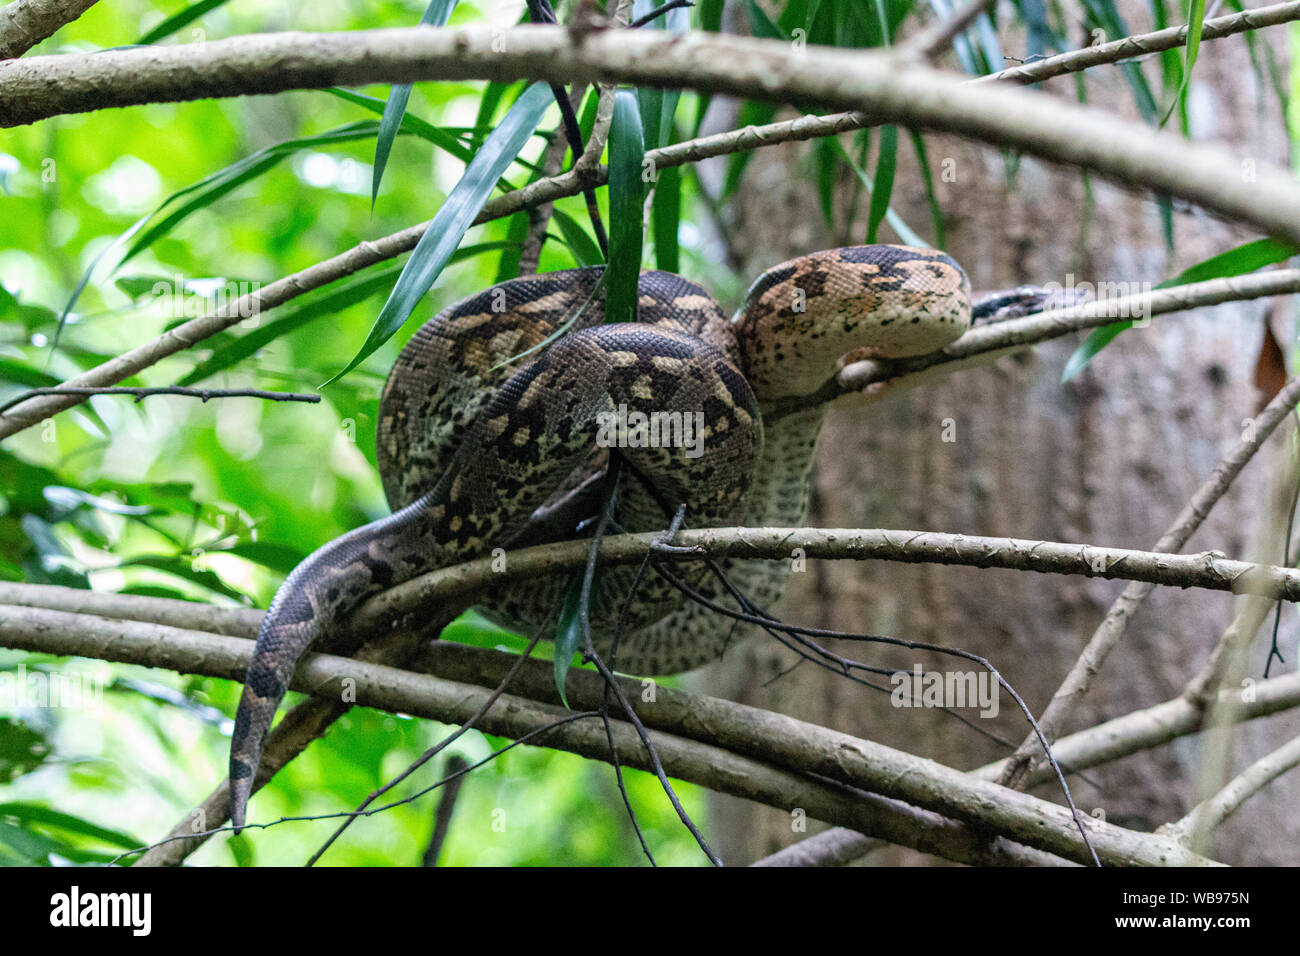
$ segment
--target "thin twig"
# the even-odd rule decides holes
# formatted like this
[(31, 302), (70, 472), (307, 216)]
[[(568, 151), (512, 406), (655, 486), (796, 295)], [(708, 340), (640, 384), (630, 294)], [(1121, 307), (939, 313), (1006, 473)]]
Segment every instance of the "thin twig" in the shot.
[(306, 861), (305, 866), (312, 867), (359, 815), (363, 813), (375, 800), (392, 789), (452, 743), (473, 728), (476, 724), (504, 693), (511, 681), (536, 647), (540, 637), (534, 637), (519, 657), (514, 667), (503, 679), (500, 684), (477, 711), (455, 731), (425, 751), (403, 771), (381, 787), (370, 793), (351, 816), (347, 817), (318, 850)]
[(916, 56), (926, 60), (935, 60), (951, 46), (958, 35), (962, 33), (981, 15), (995, 5), (996, 0), (969, 0), (956, 10), (946, 19), (932, 24), (899, 47), (900, 55)]
[(1019, 695), (988, 659), (958, 648), (899, 638), (789, 625), (779, 621), (764, 612), (759, 614), (731, 610), (710, 600), (692, 589), (673, 574), (660, 567), (656, 569), (674, 586), (695, 601), (710, 610), (748, 623), (774, 627), (791, 634), (832, 639), (885, 644), (947, 655), (977, 663), (986, 670), (1013, 699), (1021, 710), (1039, 741), (1049, 763), (1056, 775), (1075, 825), (1095, 866), (1101, 865), (1083, 822), (1071, 795), (1068, 784), (1047, 740), (1043, 735), (1032, 713)]
[(614, 676), (595, 649), (590, 621), (590, 606), (592, 586), (603, 537), (612, 517), (613, 497), (616, 491), (623, 457), (611, 449), (605, 477), (606, 486), (600, 513), (595, 524), (584, 567), (578, 610), (578, 616), (584, 648), (584, 660), (594, 664), (640, 738), (645, 749), (647, 759), (674, 809), (708, 859), (716, 866), (722, 866), (722, 861), (711, 848), (701, 832), (682, 805), (664, 770), (660, 757), (640, 719), (617, 683)]
[(645, 26), (672, 10), (695, 6), (694, 0), (670, 0), (629, 23), (628, 28), (635, 29)]
[(94, 395), (132, 395), (137, 403), (148, 397), (158, 395), (175, 395), (198, 398), (205, 403), (211, 399), (235, 397), (249, 397), (273, 401), (288, 402), (319, 403), (321, 399), (320, 394), (279, 392), (248, 388), (244, 389), (205, 389), (177, 386), (149, 387), (124, 387), (116, 386), (94, 387), (61, 386), (41, 387), (28, 390), (0, 404), (0, 414), (17, 405), (39, 396), (73, 395), (87, 397)]

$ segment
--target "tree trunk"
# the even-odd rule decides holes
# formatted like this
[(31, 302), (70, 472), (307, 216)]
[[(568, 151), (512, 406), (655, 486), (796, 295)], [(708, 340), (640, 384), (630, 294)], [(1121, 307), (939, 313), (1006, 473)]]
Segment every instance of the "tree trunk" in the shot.
[[(858, 398), (842, 399), (822, 431), (808, 525), (823, 527), (904, 528), (1151, 548), (1258, 407), (1253, 375), (1271, 303), (1260, 301), (1159, 318), (1149, 328), (1128, 331), (1068, 385), (1060, 382), (1064, 362), (1082, 338), (1074, 336), (990, 368), (957, 373), (937, 384), (869, 404)], [(1096, 181), (1091, 226), (1080, 244), (1087, 207), (1082, 176), (1025, 157), (1010, 188), (1005, 157), (993, 150), (944, 137), (925, 137), (948, 230), (948, 250), (966, 267), (976, 291), (1066, 281), (1152, 283), (1254, 236), (1190, 208), (1175, 210), (1175, 254), (1166, 253), (1157, 203)], [(988, 656), (1038, 715), (1123, 586), (1120, 582), (943, 566), (809, 561), (777, 609), (788, 622), (936, 642)], [(937, 710), (893, 708), (889, 697), (806, 663), (791, 672), (794, 656), (761, 637), (741, 646), (696, 680), (707, 692), (778, 710), (968, 769), (1005, 755), (1009, 749)], [(1075, 729), (1174, 697), (1203, 662), (1234, 613), (1234, 601), (1224, 594), (1160, 589), (1148, 600), (1066, 729)], [(862, 209), (849, 230), (833, 235), (820, 212), (806, 143), (758, 151), (735, 202), (725, 208), (733, 255), (751, 278), (779, 261), (817, 249), (864, 241)], [(1229, 39), (1203, 45), (1192, 88), (1192, 131), (1196, 139), (1216, 139), (1259, 162), (1287, 163), (1286, 125), (1272, 90), (1258, 85), (1243, 40)], [(1081, 810), (1145, 831), (1182, 816), (1200, 799), (1203, 737), (1190, 737), (1075, 778), (1072, 789)], [(1270, 524), (1270, 474), (1285, 457), (1289, 439), (1279, 436), (1257, 457), (1186, 548), (1279, 562), (1281, 544), (1257, 551)], [(1255, 796), (1221, 831), (1212, 852), (1228, 863), (1300, 864), (1300, 821), (1290, 812), (1300, 797), (1300, 776), (1292, 774)], [(718, 796), (713, 805), (715, 840), (727, 863), (747, 863), (799, 839), (790, 814)], [(933, 236), (922, 182), (905, 133), (901, 138), (894, 207), (915, 230)], [(1257, 721), (1234, 738), (1234, 772), (1300, 731), (1300, 714)], [(955, 659), (842, 642), (834, 649), (855, 659), (911, 670), (968, 669)], [(1089, 75), (1089, 102), (1131, 114), (1133, 103), (1117, 67)], [(961, 711), (982, 729), (1017, 745), (1029, 728), (1005, 693), (996, 719), (980, 719), (975, 708)], [(1261, 677), (1268, 628), (1254, 642), (1248, 674)], [(891, 849), (870, 858), (877, 862), (933, 862)], [(1053, 95), (1074, 97), (1072, 78), (1049, 83)], [(1279, 339), (1291, 340), (1290, 308), (1276, 322)], [(853, 188), (843, 182), (839, 219)], [(1037, 793), (1058, 800), (1060, 792), (1045, 784)], [(886, 226), (880, 241), (898, 241)], [(1295, 648), (1294, 627), (1283, 647)]]

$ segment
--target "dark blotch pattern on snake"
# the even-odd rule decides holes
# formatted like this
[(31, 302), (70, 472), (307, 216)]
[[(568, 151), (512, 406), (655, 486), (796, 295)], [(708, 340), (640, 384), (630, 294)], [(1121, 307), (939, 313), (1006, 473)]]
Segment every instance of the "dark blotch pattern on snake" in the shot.
[[(753, 283), (742, 309), (729, 321), (706, 290), (674, 274), (651, 271), (639, 277), (638, 322), (605, 325), (600, 267), (518, 278), (460, 301), (431, 320), (411, 338), (388, 377), (380, 405), (378, 463), (393, 514), (327, 543), (298, 566), (281, 586), (265, 616), (238, 709), (231, 750), (232, 823), (241, 828), (267, 732), (301, 655), (369, 596), (423, 573), (489, 554), (495, 549), (567, 539), (600, 508), (600, 480), (609, 452), (596, 441), (602, 414), (704, 416), (696, 447), (625, 447), (614, 521), (629, 532), (662, 530), (681, 503), (689, 526), (800, 526), (804, 517), (812, 455), (824, 407), (784, 415), (764, 429), (759, 404), (813, 394), (835, 374), (844, 355), (902, 357), (936, 351), (963, 334), (970, 322), (970, 286), (954, 260), (934, 250), (878, 245), (817, 252), (774, 267)], [(673, 673), (697, 667), (719, 656), (732, 636), (731, 622), (709, 613), (651, 574), (629, 606), (618, 669), (637, 674)], [(530, 633), (553, 634), (567, 575), (505, 584), (481, 599), (488, 617)], [(606, 650), (635, 568), (608, 568), (599, 575), (590, 610), (598, 650)], [(727, 575), (760, 606), (771, 605), (785, 585), (787, 562), (723, 561)], [(721, 599), (720, 586), (700, 563), (678, 565), (678, 574), (711, 599)], [(577, 314), (572, 330), (517, 363), (500, 365), (538, 345)]]

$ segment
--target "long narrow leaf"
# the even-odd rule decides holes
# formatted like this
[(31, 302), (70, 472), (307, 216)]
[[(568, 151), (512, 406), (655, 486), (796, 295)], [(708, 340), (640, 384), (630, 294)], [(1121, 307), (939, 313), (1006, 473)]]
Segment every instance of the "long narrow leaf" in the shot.
[(880, 145), (876, 168), (875, 187), (871, 193), (866, 243), (873, 244), (877, 241), (877, 232), (890, 207), (896, 166), (898, 137), (898, 127), (892, 124), (881, 127)]
[(628, 90), (618, 90), (615, 95), (614, 113), (610, 136), (609, 180), (610, 236), (609, 276), (606, 303), (606, 322), (634, 321), (637, 313), (637, 294), (643, 242), (643, 221), (644, 183), (642, 178), (644, 150), (641, 121), (635, 92)]
[[(437, 127), (418, 117), (408, 113), (402, 117), (402, 129), (430, 142), (466, 163), (472, 158), (474, 151), (459, 138), (443, 128)], [(340, 87), (328, 87), (322, 91), (352, 103), (374, 113), (382, 116), (386, 108), (386, 101)]]
[(670, 272), (677, 272), (680, 267), (680, 252), (678, 238), (681, 209), (681, 171), (679, 167), (670, 167), (661, 171), (655, 189), (652, 212), (653, 216), (655, 259), (656, 265), (659, 269)]
[(562, 703), (567, 709), (566, 680), (574, 657), (581, 643), (582, 633), (579, 612), (581, 601), (583, 574), (579, 572), (574, 575), (566, 592), (558, 619), (554, 643), (553, 672), (555, 684)]
[(225, 4), (229, 0), (200, 0), (164, 20), (137, 40), (135, 45), (139, 46), (150, 45), (175, 33), (212, 10)]
[[(1187, 268), (1174, 277), (1158, 284), (1155, 288), (1160, 289), (1223, 278), (1244, 275), (1300, 254), (1300, 248), (1273, 238), (1265, 238), (1247, 243), (1211, 257)], [(1095, 329), (1070, 357), (1063, 371), (1061, 382), (1066, 382), (1077, 376), (1100, 351), (1133, 323), (1127, 320), (1114, 323)]]
[[(372, 210), (375, 203), (382, 178), (394, 141), (401, 126), (414, 84), (394, 84), (391, 89), (382, 117), (377, 137), (372, 179)], [(420, 21), (421, 25), (441, 26), (446, 23), (455, 5), (456, 0), (430, 0)]]
[(361, 350), (345, 368), (328, 381), (336, 381), (370, 355), (399, 329), (439, 276), (475, 219), (499, 178), (515, 159), (540, 122), (552, 100), (550, 88), (544, 83), (534, 83), (519, 98), (497, 128), (484, 142), (413, 251)]
[(922, 175), (928, 203), (930, 208), (935, 239), (935, 246), (940, 249), (946, 249), (946, 225), (941, 207), (938, 200), (923, 136), (918, 130), (909, 131), (914, 150)]
[[(909, 227), (891, 207), (886, 210), (885, 219), (895, 231), (904, 243), (921, 248), (927, 248), (931, 245)], [(836, 139), (835, 144), (843, 160), (855, 174), (866, 189), (874, 196), (875, 184), (870, 175), (846, 152)]]
[(1188, 29), (1183, 61), (1182, 78), (1175, 97), (1168, 107), (1160, 122), (1161, 128), (1166, 124), (1176, 108), (1180, 110), (1186, 118), (1187, 96), (1192, 71), (1198, 56), (1205, 14), (1205, 0), (1188, 0)]
[(558, 209), (554, 209), (552, 215), (553, 220), (559, 228), (565, 243), (573, 254), (579, 266), (596, 266), (605, 264), (604, 258), (594, 239), (574, 218)]

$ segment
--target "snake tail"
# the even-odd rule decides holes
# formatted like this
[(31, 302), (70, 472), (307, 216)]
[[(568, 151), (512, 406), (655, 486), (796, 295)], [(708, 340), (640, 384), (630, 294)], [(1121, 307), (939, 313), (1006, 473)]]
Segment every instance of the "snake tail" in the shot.
[(411, 533), (427, 510), (428, 502), (421, 500), (394, 514), (357, 529), (321, 547), (293, 570), (277, 592), (264, 618), (247, 672), (235, 720), (229, 766), (231, 794), (231, 822), (237, 835), (245, 823), (245, 809), (252, 792), (264, 741), (279, 705), (288, 690), (298, 661), (308, 648), (324, 634), (342, 608), (354, 608), (367, 597), (388, 587), (394, 580), (389, 556), (395, 543)]

